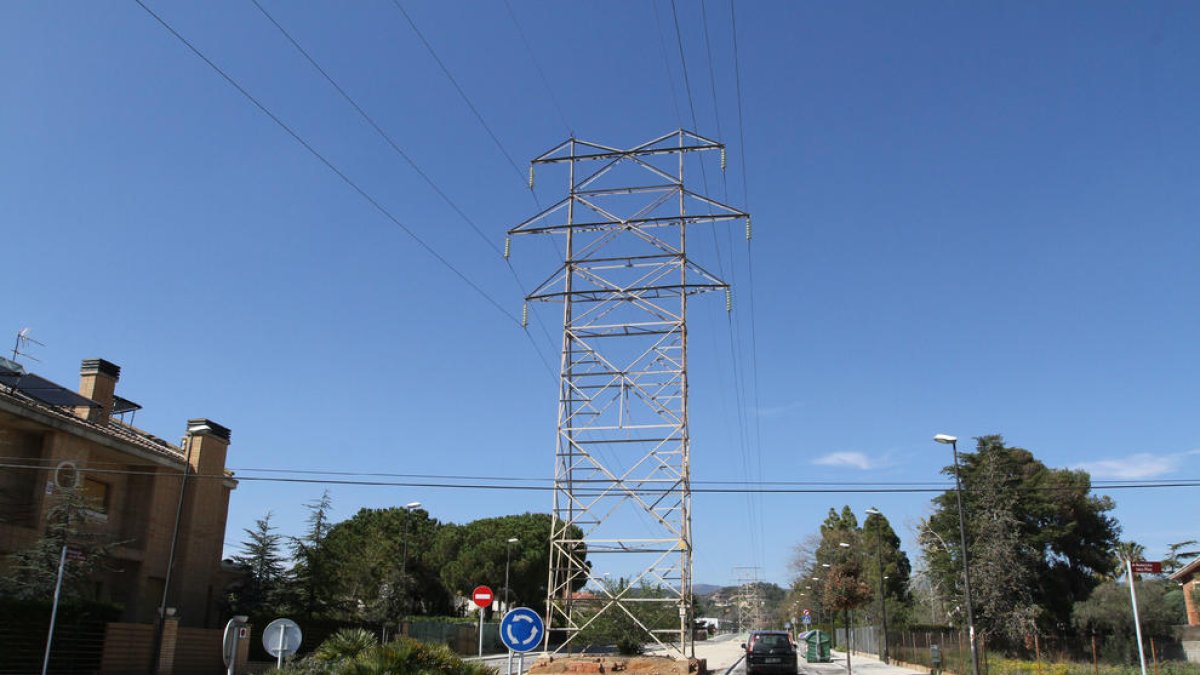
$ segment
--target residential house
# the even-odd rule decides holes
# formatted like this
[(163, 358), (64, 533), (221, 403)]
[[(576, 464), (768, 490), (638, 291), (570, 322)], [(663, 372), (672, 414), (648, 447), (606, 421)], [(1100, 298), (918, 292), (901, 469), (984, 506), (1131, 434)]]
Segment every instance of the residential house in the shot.
[[(225, 468), (230, 430), (208, 419), (188, 419), (185, 438), (177, 445), (150, 434), (124, 421), (141, 407), (115, 394), (121, 368), (103, 359), (83, 360), (77, 393), (29, 372), (12, 361), (0, 358), (0, 569), (8, 556), (35, 543), (42, 534), (56, 491), (78, 488), (92, 501), (89, 527), (117, 543), (110, 564), (92, 581), (91, 598), (123, 606), (123, 622), (148, 623), (156, 621), (168, 575), (172, 585), (166, 601), (184, 626), (216, 627), (223, 621), (218, 608), (230, 572), (222, 570), (221, 562), (229, 498), (237, 483)], [(167, 566), (173, 551), (175, 564), (169, 576)]]

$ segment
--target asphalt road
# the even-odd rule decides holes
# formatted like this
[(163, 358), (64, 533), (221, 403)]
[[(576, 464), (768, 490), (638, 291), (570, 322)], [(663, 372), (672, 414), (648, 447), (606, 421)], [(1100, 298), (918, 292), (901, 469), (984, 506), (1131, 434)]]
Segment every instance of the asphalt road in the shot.
[[(884, 664), (872, 656), (856, 654), (851, 659), (852, 673), (847, 673), (846, 654), (834, 650), (831, 663), (807, 663), (801, 657), (798, 669), (798, 675), (924, 675), (925, 671), (920, 671)], [(709, 672), (715, 675), (745, 675), (742, 645), (747, 638), (746, 634), (726, 634), (715, 636), (711, 639), (695, 643), (697, 657), (706, 659)], [(482, 662), (496, 669), (499, 675), (506, 675), (508, 671), (506, 655), (485, 656), (482, 660), (473, 658), (469, 660)], [(526, 656), (525, 663), (526, 670), (541, 653), (534, 652)], [(512, 673), (517, 674), (517, 663), (514, 658)]]
[[(848, 674), (845, 653), (834, 651), (832, 655), (833, 661), (829, 663), (808, 663), (801, 657), (798, 668), (798, 674), (805, 675), (922, 675), (924, 671), (920, 671), (884, 664), (872, 656), (856, 654), (851, 659), (852, 673)], [(743, 651), (741, 647), (747, 636), (743, 634), (717, 636), (710, 640), (696, 643), (697, 656), (707, 660), (709, 672), (718, 675), (745, 675), (745, 669), (742, 659)]]

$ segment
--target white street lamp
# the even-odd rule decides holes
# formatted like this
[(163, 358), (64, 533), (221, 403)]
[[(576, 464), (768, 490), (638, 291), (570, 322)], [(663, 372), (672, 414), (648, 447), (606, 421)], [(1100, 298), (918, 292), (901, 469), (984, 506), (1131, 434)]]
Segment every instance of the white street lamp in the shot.
[[(886, 664), (889, 659), (889, 646), (888, 639), (884, 580), (889, 578), (883, 575), (883, 567), (881, 543), (882, 536), (879, 527), (876, 527), (876, 554), (880, 579), (879, 586), (881, 619), (882, 645), (881, 660)], [(866, 510), (866, 514), (882, 517), (882, 512), (873, 506)]]
[(509, 574), (511, 554), (511, 545), (520, 542), (518, 538), (515, 537), (507, 539), (506, 544), (505, 588), (504, 603), (504, 610), (506, 614), (509, 609), (510, 602), (509, 599)]
[(979, 675), (979, 662), (976, 643), (969, 570), (969, 556), (965, 531), (965, 519), (962, 500), (961, 475), (956, 443), (957, 437), (945, 434), (938, 434), (933, 437), (936, 442), (952, 446), (955, 467), (956, 493), (959, 521), (961, 552), (962, 556), (964, 583), (970, 646), (972, 658), (973, 675)]

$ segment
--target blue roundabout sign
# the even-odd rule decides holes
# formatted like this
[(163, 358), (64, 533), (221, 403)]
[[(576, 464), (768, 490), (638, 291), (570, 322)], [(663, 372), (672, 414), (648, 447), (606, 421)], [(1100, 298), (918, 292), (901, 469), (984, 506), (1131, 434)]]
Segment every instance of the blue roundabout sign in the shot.
[(524, 607), (519, 607), (511, 610), (503, 617), (500, 627), (501, 640), (510, 649), (517, 652), (528, 652), (537, 649), (545, 633), (543, 620), (534, 610)]

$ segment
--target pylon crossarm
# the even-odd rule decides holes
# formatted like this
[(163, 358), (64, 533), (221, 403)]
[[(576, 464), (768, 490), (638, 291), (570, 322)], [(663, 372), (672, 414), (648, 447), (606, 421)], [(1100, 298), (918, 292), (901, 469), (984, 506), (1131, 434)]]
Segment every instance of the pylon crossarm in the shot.
[(646, 170), (674, 185), (680, 184), (678, 177), (637, 156), (621, 156), (611, 160), (591, 174), (575, 182), (572, 187), (574, 191), (587, 190), (589, 185), (598, 181), (605, 175), (624, 162), (630, 162), (635, 166)]
[(569, 231), (580, 232), (599, 231), (635, 225), (643, 227), (670, 227), (711, 222), (718, 222), (736, 220), (745, 216), (735, 214), (698, 214), (630, 218), (623, 222), (598, 221), (571, 223), (560, 223), (538, 227), (527, 227), (520, 230), (513, 230), (508, 233), (512, 235), (557, 233), (564, 234)]
[(698, 143), (692, 145), (657, 148), (649, 148), (641, 150), (625, 150), (577, 154), (566, 157), (537, 158), (531, 161), (535, 164), (551, 164), (578, 161), (590, 161), (614, 159), (625, 159), (635, 157), (641, 157), (657, 155), (672, 154), (720, 149), (720, 145)]

